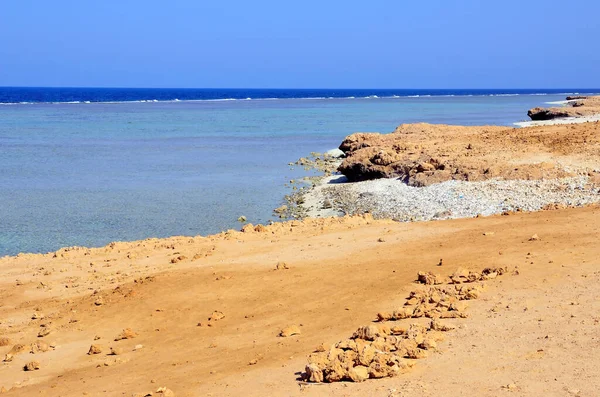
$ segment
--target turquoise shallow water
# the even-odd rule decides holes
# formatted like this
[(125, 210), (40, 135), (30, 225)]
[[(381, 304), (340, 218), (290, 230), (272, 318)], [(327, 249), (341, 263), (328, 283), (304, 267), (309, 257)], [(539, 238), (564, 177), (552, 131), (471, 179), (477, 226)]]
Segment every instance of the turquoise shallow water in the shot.
[(313, 151), (324, 151), (336, 147), (346, 135), (358, 131), (390, 132), (400, 123), (421, 122), (460, 124), (493, 124), (506, 125), (526, 119), (525, 113), (528, 108), (563, 99), (564, 95), (522, 95), (518, 96), (479, 96), (349, 99), (294, 99), (235, 101), (193, 101), (145, 103), (35, 104), (0, 106), (0, 256), (21, 252), (45, 252), (72, 245), (100, 246), (116, 240), (129, 240), (176, 235), (209, 234), (240, 226), (236, 219), (243, 214), (253, 223), (264, 223), (273, 218), (272, 209), (280, 205), (287, 190), (283, 185), (302, 171), (291, 171), (287, 164)]

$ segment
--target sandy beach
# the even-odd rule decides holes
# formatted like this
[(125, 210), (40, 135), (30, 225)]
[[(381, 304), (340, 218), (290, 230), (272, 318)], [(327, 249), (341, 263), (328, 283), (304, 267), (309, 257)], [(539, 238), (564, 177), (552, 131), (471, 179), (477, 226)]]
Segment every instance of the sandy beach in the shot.
[[(212, 236), (180, 237), (113, 243), (103, 248), (64, 248), (48, 254), (25, 254), (0, 258), (0, 389), (9, 396), (359, 396), (517, 395), (594, 396), (600, 386), (597, 349), (600, 338), (598, 244), (600, 209), (597, 205), (600, 139), (598, 122), (510, 129), (503, 127), (404, 126), (389, 136), (370, 136), (372, 144), (352, 150), (378, 155), (401, 142), (391, 161), (378, 161), (360, 169), (395, 174), (393, 178), (342, 184), (321, 184), (307, 203), (327, 216), (340, 211), (359, 215), (320, 219), (310, 218), (266, 225), (249, 225)], [(346, 165), (370, 157), (346, 152)], [(418, 222), (398, 222), (404, 214)], [(437, 198), (437, 206), (419, 205)], [(395, 205), (388, 204), (393, 195), (400, 199)], [(346, 185), (344, 193), (331, 191)], [(324, 210), (323, 199), (333, 201)], [(493, 167), (492, 176), (481, 171)], [(326, 383), (314, 383), (320, 375)]]

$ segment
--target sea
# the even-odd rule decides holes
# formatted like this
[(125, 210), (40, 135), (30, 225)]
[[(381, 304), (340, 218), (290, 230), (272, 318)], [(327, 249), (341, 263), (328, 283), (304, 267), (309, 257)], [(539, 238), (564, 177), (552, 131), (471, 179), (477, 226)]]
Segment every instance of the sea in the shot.
[(284, 196), (290, 193), (289, 181), (307, 174), (303, 169), (288, 165), (303, 156), (336, 148), (347, 135), (356, 132), (389, 132), (402, 123), (422, 122), (470, 125), (509, 125), (527, 119), (526, 109), (564, 100), (566, 95), (599, 93), (600, 89), (467, 90), (347, 89), (169, 89), (0, 87), (0, 256), (24, 252), (45, 253), (67, 246), (102, 246), (111, 242), (180, 235), (205, 235), (242, 227), (237, 218), (243, 216), (253, 224), (279, 220), (271, 211), (284, 203)]

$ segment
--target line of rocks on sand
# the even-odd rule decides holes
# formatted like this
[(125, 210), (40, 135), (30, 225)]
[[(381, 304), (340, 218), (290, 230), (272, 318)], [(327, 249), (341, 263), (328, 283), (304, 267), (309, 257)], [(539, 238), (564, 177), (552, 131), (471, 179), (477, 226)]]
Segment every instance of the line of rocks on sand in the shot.
[[(360, 382), (370, 379), (393, 377), (405, 372), (414, 366), (415, 360), (427, 357), (430, 353), (438, 351), (438, 343), (446, 338), (443, 334), (454, 329), (455, 325), (443, 322), (447, 319), (459, 319), (468, 317), (466, 301), (477, 299), (483, 290), (485, 281), (493, 279), (508, 272), (508, 268), (486, 268), (481, 273), (460, 269), (448, 278), (428, 272), (419, 272), (417, 281), (426, 285), (411, 291), (403, 306), (392, 312), (378, 312), (376, 322), (359, 328), (349, 339), (343, 340), (329, 347), (321, 345), (309, 356), (303, 377), (305, 381), (317, 383), (347, 381)], [(516, 268), (513, 274), (519, 274)]]

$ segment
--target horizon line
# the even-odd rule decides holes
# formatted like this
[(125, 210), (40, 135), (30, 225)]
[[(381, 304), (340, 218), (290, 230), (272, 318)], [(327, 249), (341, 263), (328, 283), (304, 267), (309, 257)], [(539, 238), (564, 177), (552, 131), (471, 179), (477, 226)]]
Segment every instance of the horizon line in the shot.
[(173, 90), (177, 89), (186, 90), (593, 90), (600, 90), (600, 87), (560, 87), (556, 88), (536, 87), (519, 88), (511, 87), (503, 87), (499, 88), (495, 87), (477, 88), (464, 87), (458, 88), (386, 88), (364, 87), (360, 88), (352, 87), (312, 87), (308, 88), (288, 87), (148, 87), (104, 86), (37, 86), (33, 85), (29, 86), (10, 85), (4, 86), (0, 85), (0, 89), (11, 88), (35, 88), (58, 89), (158, 89)]

